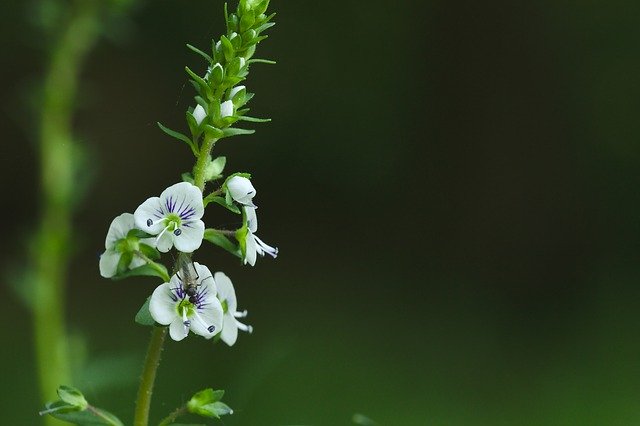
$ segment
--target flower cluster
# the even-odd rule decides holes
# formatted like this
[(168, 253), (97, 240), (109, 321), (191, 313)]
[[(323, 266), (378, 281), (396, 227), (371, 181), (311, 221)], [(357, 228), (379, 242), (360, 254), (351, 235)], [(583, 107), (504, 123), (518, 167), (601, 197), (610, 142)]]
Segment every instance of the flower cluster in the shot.
[[(183, 255), (192, 253), (202, 245), (205, 233), (205, 225), (202, 219), (205, 209), (202, 193), (199, 188), (189, 182), (182, 182), (173, 185), (163, 191), (159, 197), (150, 197), (139, 206), (133, 214), (125, 213), (115, 218), (110, 226), (105, 243), (105, 250), (100, 259), (100, 273), (107, 278), (147, 271), (148, 266), (160, 266), (153, 260), (174, 248), (187, 260), (179, 265), (179, 270), (168, 280), (156, 288), (149, 301), (149, 313), (156, 323), (169, 326), (170, 336), (177, 341), (184, 339), (190, 331), (209, 339), (219, 334), (221, 339), (230, 346), (236, 342), (238, 329), (251, 332), (252, 328), (237, 320), (247, 315), (246, 311), (238, 312), (234, 287), (228, 276), (221, 272), (211, 273), (207, 267), (196, 262), (190, 262), (190, 256)], [(236, 237), (239, 250), (245, 264), (255, 265), (257, 255), (269, 254), (275, 258), (278, 250), (266, 244), (253, 234), (257, 229), (256, 208), (252, 201), (257, 191), (247, 177), (234, 175), (218, 190), (244, 210), (243, 223), (239, 230), (227, 232)], [(153, 275), (158, 271), (152, 269), (148, 274)]]
[[(145, 324), (158, 324), (169, 327), (170, 336), (177, 341), (184, 339), (190, 331), (206, 338), (217, 336), (230, 346), (236, 342), (238, 330), (251, 332), (252, 328), (238, 320), (247, 315), (246, 311), (239, 312), (234, 288), (228, 276), (221, 272), (212, 273), (207, 267), (191, 260), (193, 254), (206, 240), (240, 258), (244, 264), (255, 265), (258, 256), (277, 256), (278, 249), (267, 244), (256, 235), (258, 223), (254, 198), (257, 192), (248, 173), (231, 173), (223, 180), (226, 157), (213, 158), (211, 153), (217, 141), (229, 137), (253, 133), (253, 130), (231, 127), (239, 121), (262, 122), (269, 120), (246, 116), (249, 109), (244, 106), (254, 97), (243, 84), (252, 63), (273, 63), (267, 60), (252, 58), (259, 42), (267, 37), (260, 34), (275, 24), (270, 21), (274, 15), (264, 15), (270, 0), (241, 0), (235, 13), (224, 12), (228, 32), (214, 42), (209, 53), (188, 45), (190, 49), (208, 61), (204, 77), (185, 67), (196, 91), (195, 106), (185, 113), (190, 136), (170, 129), (158, 123), (162, 132), (189, 145), (196, 159), (192, 172), (182, 174), (183, 181), (166, 188), (159, 196), (147, 198), (133, 213), (125, 213), (115, 218), (110, 226), (105, 243), (105, 250), (100, 259), (101, 276), (117, 279), (135, 275), (152, 275), (163, 279), (136, 317), (136, 321)], [(203, 218), (207, 205), (220, 205), (243, 218), (237, 229), (206, 228)], [(158, 262), (162, 254), (177, 250), (177, 262), (170, 277), (167, 267)], [(214, 184), (215, 189), (206, 191), (208, 184)]]

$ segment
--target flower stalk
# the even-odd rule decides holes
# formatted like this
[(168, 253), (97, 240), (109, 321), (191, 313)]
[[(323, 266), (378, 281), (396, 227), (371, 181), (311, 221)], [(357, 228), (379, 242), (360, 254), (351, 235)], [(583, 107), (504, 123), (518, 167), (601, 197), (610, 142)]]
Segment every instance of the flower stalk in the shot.
[(134, 416), (134, 426), (147, 426), (148, 424), (151, 401), (156, 374), (159, 366), (165, 338), (167, 331), (167, 327), (154, 327), (149, 344), (145, 360), (136, 402), (136, 406)]

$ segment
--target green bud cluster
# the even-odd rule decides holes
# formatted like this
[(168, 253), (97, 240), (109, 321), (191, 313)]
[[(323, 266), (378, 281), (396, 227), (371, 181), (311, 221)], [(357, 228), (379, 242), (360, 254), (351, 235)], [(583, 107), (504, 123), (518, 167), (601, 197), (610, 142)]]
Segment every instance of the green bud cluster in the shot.
[[(212, 40), (210, 51), (206, 52), (188, 44), (189, 49), (201, 56), (207, 63), (207, 71), (203, 77), (186, 66), (185, 69), (196, 92), (196, 108), (190, 108), (186, 113), (186, 119), (191, 137), (169, 129), (158, 122), (159, 127), (167, 134), (188, 144), (196, 157), (210, 154), (202, 152), (205, 140), (214, 141), (231, 136), (254, 133), (254, 130), (232, 127), (237, 121), (263, 122), (271, 120), (257, 118), (248, 116), (249, 108), (244, 107), (254, 95), (241, 86), (236, 86), (246, 79), (251, 63), (274, 63), (273, 61), (253, 58), (257, 44), (268, 37), (262, 33), (276, 24), (271, 21), (276, 14), (265, 15), (270, 0), (242, 0), (234, 13), (229, 13), (226, 3), (225, 8), (226, 33), (217, 40)], [(196, 113), (197, 108), (201, 109)]]

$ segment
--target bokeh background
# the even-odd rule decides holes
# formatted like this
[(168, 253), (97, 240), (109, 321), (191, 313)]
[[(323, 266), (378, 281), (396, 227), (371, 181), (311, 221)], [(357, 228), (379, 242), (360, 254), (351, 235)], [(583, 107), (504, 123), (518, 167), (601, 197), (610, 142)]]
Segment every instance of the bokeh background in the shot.
[[(254, 115), (274, 118), (272, 123), (255, 125), (257, 134), (224, 140), (215, 150), (228, 158), (228, 171), (252, 171), (260, 210), (260, 237), (280, 248), (278, 260), (262, 259), (251, 269), (215, 248), (199, 251), (196, 259), (230, 275), (255, 331), (230, 348), (197, 338), (167, 343), (153, 404), (155, 417), (163, 416), (201, 387), (226, 388), (226, 401), (237, 410), (224, 425), (349, 425), (353, 414), (362, 412), (382, 425), (624, 425), (640, 423), (640, 228), (638, 223), (640, 171), (640, 52), (640, 3), (625, 1), (592, 2), (432, 1), (272, 1), (278, 24), (257, 55), (278, 60), (277, 66), (254, 65), (247, 84), (256, 94), (251, 106)], [(110, 220), (175, 182), (193, 164), (188, 148), (158, 131), (155, 121), (183, 130), (183, 111), (194, 102), (182, 66), (204, 67), (183, 45), (204, 46), (224, 31), (221, 0), (166, 0), (143, 2), (91, 54), (82, 77), (76, 132), (90, 152), (90, 188), (77, 214), (67, 319), (76, 339), (86, 342), (86, 350), (76, 350), (76, 383), (96, 405), (107, 407), (129, 422), (149, 330), (133, 323), (133, 315), (158, 282), (148, 277), (113, 283), (98, 276), (98, 258)], [(29, 4), (7, 1), (0, 6), (1, 80), (1, 177), (5, 191), (2, 258), (5, 271), (18, 268), (39, 213), (37, 154), (32, 136), (36, 118), (31, 99), (45, 65), (41, 36), (31, 27)], [(34, 425), (39, 407), (29, 313), (8, 285), (2, 285), (0, 406), (4, 424)], [(233, 226), (236, 217), (211, 208), (206, 223)]]

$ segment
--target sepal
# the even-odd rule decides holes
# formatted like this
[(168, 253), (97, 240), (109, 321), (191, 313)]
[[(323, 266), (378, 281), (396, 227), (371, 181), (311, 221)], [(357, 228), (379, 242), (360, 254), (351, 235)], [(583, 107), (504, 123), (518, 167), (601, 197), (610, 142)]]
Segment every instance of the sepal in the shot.
[(196, 393), (187, 403), (187, 409), (190, 413), (209, 418), (214, 418), (219, 419), (221, 416), (226, 415), (233, 414), (233, 410), (226, 404), (220, 401), (224, 394), (223, 390), (215, 390), (209, 388)]

